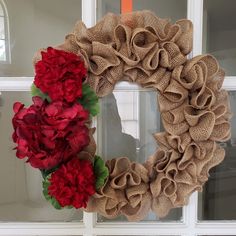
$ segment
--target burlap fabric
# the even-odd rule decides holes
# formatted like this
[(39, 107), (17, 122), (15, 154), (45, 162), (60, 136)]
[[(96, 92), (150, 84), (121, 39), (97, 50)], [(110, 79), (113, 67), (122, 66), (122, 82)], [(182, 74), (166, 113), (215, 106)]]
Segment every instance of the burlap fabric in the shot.
[[(192, 48), (192, 23), (185, 19), (172, 24), (168, 20), (159, 18), (149, 11), (141, 11), (118, 16), (113, 14), (108, 14), (98, 23), (94, 27), (87, 29), (83, 22), (78, 22), (75, 27), (73, 33), (66, 36), (65, 43), (59, 46), (60, 49), (76, 53), (83, 58), (88, 69), (88, 76), (87, 81), (100, 98), (112, 92), (116, 83), (122, 80), (134, 82), (145, 88), (152, 88), (158, 91), (158, 103), (165, 132), (153, 134), (159, 146), (155, 154), (149, 157), (144, 164), (131, 162), (127, 157), (120, 157), (106, 162), (110, 174), (105, 184), (90, 200), (86, 210), (90, 212), (97, 212), (109, 218), (115, 217), (121, 214), (125, 215), (130, 221), (142, 220), (151, 208), (160, 217), (164, 217), (173, 208), (180, 207), (187, 204), (189, 196), (193, 191), (202, 189), (203, 184), (207, 181), (210, 169), (220, 163), (224, 159), (225, 151), (216, 143), (230, 139), (230, 117), (231, 117), (227, 92), (221, 89), (224, 77), (224, 73), (213, 56), (209, 55), (200, 55), (191, 59), (186, 59)], [(40, 58), (36, 55), (35, 62)]]

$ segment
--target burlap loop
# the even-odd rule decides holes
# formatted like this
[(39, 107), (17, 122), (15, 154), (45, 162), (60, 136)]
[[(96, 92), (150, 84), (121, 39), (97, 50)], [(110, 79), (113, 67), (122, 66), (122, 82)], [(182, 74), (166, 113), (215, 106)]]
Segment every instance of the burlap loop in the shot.
[[(147, 80), (156, 72), (155, 70), (161, 67), (171, 69), (186, 62), (186, 55), (191, 51), (192, 43), (192, 24), (189, 20), (184, 20), (171, 24), (168, 20), (164, 20), (157, 17), (152, 13), (148, 11), (142, 11), (120, 16), (110, 14), (106, 15), (98, 24), (88, 30), (83, 23), (79, 22), (76, 26), (73, 33), (69, 34), (66, 38), (64, 49), (71, 51), (82, 56), (89, 69), (88, 81), (99, 96), (104, 96), (110, 93), (112, 85), (118, 80), (138, 81), (144, 88)], [(108, 79), (106, 75), (107, 71), (114, 67), (121, 67), (115, 77)], [(97, 80), (95, 84), (93, 80)]]
[(152, 210), (159, 216), (163, 217), (168, 213), (171, 208), (185, 205), (191, 193), (196, 190), (201, 190), (201, 186), (206, 182), (209, 176), (209, 170), (214, 166), (220, 163), (224, 157), (224, 150), (218, 146), (214, 141), (208, 141), (207, 142), (191, 143), (187, 146), (185, 151), (182, 155), (172, 149), (166, 150), (159, 149), (156, 154), (150, 157), (145, 164), (149, 171), (150, 179), (151, 179), (150, 188), (153, 197), (152, 206)]
[[(88, 71), (87, 81), (99, 97), (103, 97), (112, 92), (117, 82), (123, 80), (137, 83), (142, 87), (151, 88), (159, 92), (157, 97), (160, 112), (165, 132), (153, 134), (159, 147), (155, 153), (149, 157), (143, 165), (138, 163), (132, 162), (127, 157), (122, 157), (107, 161), (106, 164), (109, 170), (109, 175), (104, 186), (90, 199), (86, 211), (93, 212), (95, 211), (108, 218), (114, 218), (121, 214), (125, 215), (129, 221), (137, 221), (143, 219), (151, 208), (160, 217), (164, 217), (173, 208), (187, 204), (190, 194), (196, 190), (201, 191), (203, 185), (209, 177), (209, 170), (221, 162), (224, 158), (225, 152), (216, 142), (222, 142), (230, 139), (230, 121), (231, 115), (229, 101), (227, 92), (221, 88), (224, 80), (224, 71), (220, 68), (216, 59), (210, 55), (200, 55), (190, 59), (186, 59), (192, 48), (192, 23), (185, 19), (172, 24), (168, 20), (159, 18), (149, 11), (141, 11), (120, 15), (108, 14), (93, 27), (88, 29), (81, 21), (77, 23), (72, 33), (66, 36), (65, 42), (57, 48), (77, 54), (83, 59)], [(81, 153), (86, 157), (94, 152), (93, 144)], [(41, 59), (39, 52), (34, 59), (34, 63)]]
[(149, 188), (149, 180), (148, 171), (143, 165), (138, 163), (132, 162), (126, 157), (109, 160), (106, 163), (109, 170), (109, 177), (106, 182), (105, 186), (101, 188), (97, 194), (90, 199), (88, 206), (86, 210), (89, 211), (97, 211), (101, 214), (109, 218), (117, 217), (120, 214), (124, 214), (130, 221), (134, 221), (141, 220), (147, 214), (150, 209), (151, 200), (151, 196)]

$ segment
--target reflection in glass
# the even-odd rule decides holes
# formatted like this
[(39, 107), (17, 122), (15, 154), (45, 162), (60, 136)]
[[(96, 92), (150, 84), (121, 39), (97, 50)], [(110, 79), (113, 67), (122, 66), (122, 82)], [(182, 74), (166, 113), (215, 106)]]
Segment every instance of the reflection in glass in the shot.
[(235, 65), (236, 61), (236, 43), (235, 45), (236, 37), (236, 25), (235, 16), (236, 0), (227, 0), (227, 5), (224, 0), (204, 0), (204, 9), (203, 32), (203, 52), (212, 54), (218, 59), (220, 64), (226, 71), (226, 75), (236, 75), (236, 69)]
[[(187, 14), (187, 0), (147, 0), (149, 1), (141, 0), (133, 0), (133, 11), (144, 10), (150, 10), (154, 12), (158, 16), (162, 18), (170, 18), (172, 22), (176, 21), (183, 18), (186, 18)], [(116, 14), (120, 14), (120, 1), (116, 0), (97, 0), (97, 19), (99, 19), (107, 13), (112, 12)]]
[[(124, 91), (115, 91), (111, 94), (101, 99), (101, 111), (98, 120), (98, 152), (105, 160), (120, 157), (127, 157), (133, 161), (144, 163), (146, 159), (156, 151), (157, 147), (155, 139), (153, 138), (153, 134), (157, 132), (163, 131), (163, 129), (160, 118), (160, 114), (157, 108), (157, 93), (153, 91), (137, 91), (131, 89)], [(170, 213), (163, 221), (180, 220), (182, 215), (182, 209), (174, 209)], [(145, 221), (151, 221), (158, 220), (158, 218), (155, 214), (150, 212)], [(101, 216), (98, 216), (98, 222), (110, 221)], [(126, 221), (126, 218), (121, 216), (114, 220), (116, 221)]]
[(9, 55), (7, 55), (7, 52), (6, 47), (7, 43), (6, 43), (9, 37), (9, 35), (7, 35), (8, 31), (7, 31), (6, 27), (8, 24), (8, 20), (7, 16), (4, 11), (6, 11), (6, 9), (4, 9), (4, 6), (2, 1), (0, 1), (0, 63), (3, 62), (5, 62), (7, 60), (7, 56), (9, 59)]
[[(81, 0), (32, 0), (28, 1), (22, 0), (4, 0), (9, 17), (9, 21), (10, 43), (9, 41), (11, 52), (11, 63), (0, 64), (0, 76), (33, 76), (34, 72), (32, 64), (32, 59), (36, 51), (41, 48), (45, 48), (49, 46), (56, 46), (64, 42), (65, 35), (71, 32), (77, 20), (81, 19)], [(1, 56), (2, 49), (0, 44), (0, 58)]]
[(31, 167), (22, 160), (16, 159), (15, 150), (13, 150), (14, 144), (12, 141), (11, 136), (13, 131), (11, 121), (13, 113), (12, 110), (12, 106), (15, 101), (20, 101), (28, 106), (31, 104), (31, 96), (29, 92), (2, 92), (0, 107), (0, 128), (1, 132), (0, 137), (0, 145), (1, 155), (0, 159), (1, 163), (0, 168), (0, 187), (1, 191), (0, 198), (0, 221), (56, 221), (82, 221), (82, 212), (74, 209), (56, 210), (45, 200), (42, 194), (42, 179), (39, 171)]
[[(226, 151), (226, 156), (224, 161), (218, 166), (214, 168), (210, 171), (210, 176), (209, 181), (205, 184), (203, 193), (199, 195), (199, 220), (236, 220), (236, 206), (235, 202), (236, 196), (236, 184), (235, 186), (236, 178), (236, 162), (235, 158), (236, 148), (236, 118), (234, 115), (231, 121), (232, 127), (232, 136), (231, 140), (224, 144), (222, 144)], [(236, 91), (230, 92), (230, 96), (231, 108), (233, 114), (236, 113)]]

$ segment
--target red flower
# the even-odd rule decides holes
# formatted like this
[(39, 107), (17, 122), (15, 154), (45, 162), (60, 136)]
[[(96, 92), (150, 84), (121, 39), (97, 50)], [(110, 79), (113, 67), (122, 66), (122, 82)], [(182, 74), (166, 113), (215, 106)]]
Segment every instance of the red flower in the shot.
[(49, 95), (49, 96), (53, 101), (58, 100), (62, 100), (64, 99), (68, 102), (73, 102), (78, 98), (82, 96), (82, 83), (86, 76), (87, 72), (83, 62), (78, 56), (72, 53), (67, 52), (49, 47), (46, 52), (41, 52), (42, 56), (42, 60), (36, 63), (35, 68), (36, 73), (34, 82), (36, 86), (43, 92)]
[(65, 102), (59, 101), (53, 102), (49, 104), (46, 100), (44, 101), (39, 97), (33, 97), (33, 104), (28, 108), (24, 108), (24, 105), (18, 102), (14, 103), (14, 110), (15, 114), (12, 121), (14, 129), (13, 140), (17, 145), (17, 152), (16, 154), (18, 158), (23, 158), (28, 157), (28, 161), (33, 167), (43, 169), (50, 169), (61, 163), (69, 160), (75, 154), (82, 150), (82, 148), (89, 144), (89, 134), (88, 129), (85, 123), (88, 119), (88, 113), (78, 102), (71, 105)]
[(93, 171), (93, 167), (90, 161), (86, 160), (82, 160), (75, 158), (67, 163), (62, 165), (61, 167), (51, 174), (51, 176), (49, 180), (50, 184), (48, 188), (48, 193), (57, 200), (62, 207), (68, 206), (72, 206), (76, 208), (86, 208), (89, 197), (95, 193), (95, 176)]

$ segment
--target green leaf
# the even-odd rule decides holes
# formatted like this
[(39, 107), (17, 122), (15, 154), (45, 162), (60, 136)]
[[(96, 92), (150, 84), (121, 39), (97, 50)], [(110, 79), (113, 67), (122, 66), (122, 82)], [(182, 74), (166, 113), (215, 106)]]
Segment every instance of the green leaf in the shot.
[(58, 166), (57, 166), (53, 168), (48, 170), (41, 169), (40, 171), (41, 171), (42, 176), (44, 179), (47, 178), (48, 174), (49, 175), (57, 169), (58, 169)]
[(105, 163), (101, 157), (97, 156), (95, 156), (94, 167), (94, 171), (96, 178), (96, 190), (100, 189), (105, 183), (106, 180), (109, 175), (109, 173), (108, 169), (105, 165)]
[(91, 88), (88, 84), (83, 84), (82, 91), (83, 97), (78, 100), (81, 105), (86, 109), (89, 111), (92, 116), (96, 116), (99, 113), (100, 109), (99, 104), (99, 100), (96, 94)]
[(46, 94), (43, 93), (40, 89), (36, 87), (34, 83), (31, 85), (31, 92), (32, 96), (37, 96), (41, 97), (44, 101), (45, 99), (49, 102), (51, 101), (50, 97)]
[(50, 187), (50, 182), (49, 180), (51, 176), (49, 175), (45, 178), (44, 178), (42, 183), (43, 189), (43, 194), (46, 200), (50, 202), (55, 209), (62, 209), (62, 208), (57, 200), (53, 197), (49, 195), (48, 190), (49, 185)]
[(62, 209), (62, 208), (59, 203), (55, 198), (51, 198), (50, 203), (51, 201), (51, 203), (54, 207), (54, 208), (59, 210)]

